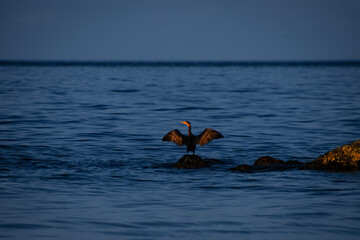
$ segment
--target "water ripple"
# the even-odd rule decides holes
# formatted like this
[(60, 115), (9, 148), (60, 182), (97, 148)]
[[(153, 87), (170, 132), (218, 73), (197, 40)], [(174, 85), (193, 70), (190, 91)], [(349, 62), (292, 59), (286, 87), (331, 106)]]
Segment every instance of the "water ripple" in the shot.
[[(252, 164), (259, 156), (269, 155), (284, 160), (310, 161), (329, 150), (357, 139), (360, 128), (360, 93), (360, 69), (358, 65), (248, 64), (129, 64), (67, 64), (29, 65), (0, 65), (0, 227), (3, 231), (0, 238), (52, 239), (58, 237), (65, 238), (116, 239), (120, 238), (143, 239), (300, 239), (337, 238), (358, 239), (359, 233), (360, 174), (289, 170), (252, 173), (231, 172), (228, 168), (241, 164)], [(226, 137), (197, 148), (197, 153), (204, 158), (223, 160), (225, 164), (194, 170), (173, 168), (173, 164), (186, 153), (185, 148), (161, 141), (164, 134), (176, 128), (185, 133), (187, 129), (179, 120), (191, 120), (195, 134), (208, 127), (219, 131)]]

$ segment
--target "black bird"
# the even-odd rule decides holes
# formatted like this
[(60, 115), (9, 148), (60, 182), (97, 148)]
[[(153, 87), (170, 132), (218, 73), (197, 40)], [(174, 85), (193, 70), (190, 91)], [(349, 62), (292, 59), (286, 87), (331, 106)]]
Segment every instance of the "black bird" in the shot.
[(179, 121), (182, 123), (188, 126), (188, 136), (183, 135), (178, 129), (173, 130), (166, 134), (162, 139), (162, 141), (170, 141), (180, 146), (185, 145), (187, 146), (187, 152), (192, 151), (194, 155), (195, 153), (196, 145), (200, 145), (203, 146), (208, 143), (214, 139), (223, 138), (223, 135), (215, 130), (208, 128), (205, 129), (200, 135), (196, 136), (192, 134), (191, 129), (191, 125), (189, 121)]

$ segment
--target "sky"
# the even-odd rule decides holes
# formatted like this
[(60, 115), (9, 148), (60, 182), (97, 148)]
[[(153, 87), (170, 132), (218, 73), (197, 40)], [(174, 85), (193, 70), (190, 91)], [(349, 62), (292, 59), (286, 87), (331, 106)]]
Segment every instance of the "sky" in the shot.
[(0, 0), (0, 60), (46, 60), (133, 61), (146, 61), (153, 60), (160, 61), (175, 60), (184, 61), (245, 61), (328, 60), (360, 60), (360, 0)]

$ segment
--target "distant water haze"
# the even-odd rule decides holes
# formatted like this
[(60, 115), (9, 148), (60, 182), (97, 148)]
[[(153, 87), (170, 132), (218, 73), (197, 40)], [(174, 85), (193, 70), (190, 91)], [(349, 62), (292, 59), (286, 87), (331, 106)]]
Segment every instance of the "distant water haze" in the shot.
[(0, 59), (5, 60), (152, 60), (242, 60), (250, 61), (277, 60), (360, 60), (360, 13), (360, 2), (355, 0), (270, 0), (246, 0), (242, 1), (230, 0), (220, 1), (216, 0), (194, 0), (176, 1), (158, 0), (150, 1), (140, 0), (104, 1), (96, 0), (58, 1), (36, 0), (1, 0), (0, 5)]

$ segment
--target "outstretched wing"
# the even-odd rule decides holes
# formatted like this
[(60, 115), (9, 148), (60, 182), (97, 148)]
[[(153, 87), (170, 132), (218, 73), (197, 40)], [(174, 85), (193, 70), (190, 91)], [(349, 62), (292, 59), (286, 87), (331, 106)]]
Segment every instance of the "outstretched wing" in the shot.
[(162, 139), (162, 141), (169, 141), (173, 142), (178, 145), (181, 146), (184, 144), (185, 137), (179, 130), (175, 129), (166, 134)]
[(223, 135), (215, 130), (207, 128), (198, 136), (197, 135), (196, 143), (202, 146), (208, 143), (214, 139), (223, 138)]

